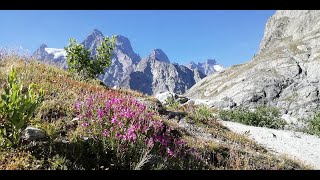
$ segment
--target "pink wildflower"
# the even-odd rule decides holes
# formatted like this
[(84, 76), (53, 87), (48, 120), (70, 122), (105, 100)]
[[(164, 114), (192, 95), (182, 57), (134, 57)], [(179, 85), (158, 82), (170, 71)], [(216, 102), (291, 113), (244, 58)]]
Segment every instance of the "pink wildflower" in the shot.
[(117, 117), (113, 116), (111, 122), (111, 123), (116, 124), (117, 122)]
[(84, 122), (80, 125), (83, 127), (86, 127), (90, 124), (88, 122)]
[(168, 147), (167, 148), (167, 152), (169, 156), (175, 157), (175, 155), (173, 151)]
[(123, 123), (119, 121), (118, 124), (119, 127), (122, 127), (123, 125)]
[(104, 115), (104, 111), (103, 110), (99, 108), (97, 111), (98, 117), (99, 118), (101, 119)]
[(109, 137), (109, 131), (108, 133), (107, 129), (104, 129), (103, 133), (101, 134), (105, 137)]
[(116, 134), (116, 138), (119, 139), (120, 139), (121, 135), (120, 132), (117, 132)]

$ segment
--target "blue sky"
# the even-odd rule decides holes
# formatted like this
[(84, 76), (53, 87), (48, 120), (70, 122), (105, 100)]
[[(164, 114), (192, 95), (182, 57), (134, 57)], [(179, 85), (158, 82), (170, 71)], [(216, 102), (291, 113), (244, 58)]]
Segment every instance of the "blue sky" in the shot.
[(209, 58), (216, 59), (225, 66), (242, 63), (250, 60), (257, 51), (263, 35), (265, 24), (268, 18), (276, 12), (272, 10), (265, 11), (261, 10), (218, 10), (200, 11), (192, 10), (188, 11), (184, 10), (173, 11), (173, 10), (140, 11), (136, 10), (125, 10), (121, 11), (115, 10), (106, 10), (82, 11), (78, 10), (66, 11), (45, 11), (39, 10), (35, 11), (27, 10), (22, 11), (0, 10), (0, 47), (14, 49), (23, 48), (31, 53), (43, 43), (53, 48), (62, 48), (66, 46), (71, 37), (76, 38), (80, 42), (96, 28), (106, 35), (118, 34), (128, 37), (131, 42), (134, 51), (144, 57), (148, 55), (152, 49), (160, 48), (164, 51), (172, 62), (176, 62), (184, 64), (192, 60), (196, 62), (205, 60)]

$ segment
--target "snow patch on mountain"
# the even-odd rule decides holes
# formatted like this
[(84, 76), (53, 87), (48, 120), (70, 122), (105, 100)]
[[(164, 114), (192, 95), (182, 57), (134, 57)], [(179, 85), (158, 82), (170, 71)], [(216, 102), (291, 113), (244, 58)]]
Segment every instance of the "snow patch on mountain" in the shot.
[(50, 48), (45, 48), (45, 51), (49, 54), (53, 54), (55, 59), (61, 57), (61, 56), (66, 57), (67, 55), (66, 51), (64, 49)]

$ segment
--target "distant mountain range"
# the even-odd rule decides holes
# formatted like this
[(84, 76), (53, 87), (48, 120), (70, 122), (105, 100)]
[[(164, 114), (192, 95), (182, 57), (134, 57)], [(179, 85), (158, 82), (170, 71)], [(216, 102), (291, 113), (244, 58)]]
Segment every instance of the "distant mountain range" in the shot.
[[(206, 60), (205, 62), (196, 64), (192, 62), (185, 66), (174, 63), (170, 63), (170, 61), (166, 54), (160, 49), (154, 49), (147, 57), (143, 58), (133, 51), (131, 44), (128, 38), (117, 34), (115, 43), (116, 47), (112, 59), (111, 65), (100, 78), (106, 85), (113, 87), (115, 86), (137, 90), (150, 95), (166, 91), (168, 91), (180, 94), (184, 93), (196, 83), (207, 75), (214, 73), (223, 69), (223, 67), (217, 64), (216, 60)], [(55, 64), (64, 68), (67, 68), (66, 57), (66, 53), (64, 49), (50, 48), (47, 45), (43, 44), (32, 55), (42, 61)], [(96, 55), (96, 48), (104, 37), (104, 35), (99, 30), (95, 29), (82, 43), (86, 48), (90, 49), (92, 55)]]

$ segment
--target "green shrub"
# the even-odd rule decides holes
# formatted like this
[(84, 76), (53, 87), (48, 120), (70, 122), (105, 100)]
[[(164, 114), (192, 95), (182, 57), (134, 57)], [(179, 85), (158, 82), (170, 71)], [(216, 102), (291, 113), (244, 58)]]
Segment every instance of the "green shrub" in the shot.
[(169, 109), (176, 110), (179, 108), (180, 105), (181, 104), (172, 97), (168, 97), (165, 102), (165, 104)]
[(215, 119), (213, 111), (209, 107), (202, 105), (204, 106), (200, 106), (194, 109), (195, 110), (191, 112), (190, 111), (189, 116), (193, 121), (198, 122), (205, 124), (207, 124), (210, 120), (214, 120)]
[(21, 130), (26, 127), (37, 106), (42, 102), (43, 96), (43, 91), (40, 87), (39, 93), (35, 92), (35, 84), (33, 83), (30, 84), (27, 89), (18, 81), (17, 76), (16, 70), (12, 67), (8, 76), (8, 84), (4, 87), (4, 91), (1, 96), (0, 109), (0, 144), (2, 148), (4, 146), (9, 147), (15, 145), (19, 143), (21, 134)]
[(109, 67), (111, 63), (111, 58), (113, 51), (115, 47), (114, 43), (115, 41), (115, 37), (114, 35), (111, 39), (107, 36), (101, 44), (97, 48), (97, 55), (94, 57), (90, 55), (90, 50), (86, 49), (85, 48), (83, 44), (78, 44), (74, 38), (70, 39), (70, 41), (69, 45), (65, 49), (67, 53), (67, 56), (68, 70), (73, 73), (77, 73), (82, 76), (86, 78), (95, 78), (101, 74), (104, 73), (105, 69)]
[(284, 120), (280, 118), (280, 112), (277, 108), (273, 107), (260, 106), (254, 111), (250, 111), (249, 109), (245, 108), (240, 108), (232, 110), (223, 110), (219, 112), (219, 115), (222, 120), (239, 122), (245, 124), (254, 126), (265, 127), (276, 129), (283, 129), (286, 124)]
[(320, 136), (320, 112), (316, 113), (310, 121), (309, 124), (308, 133), (313, 134)]

